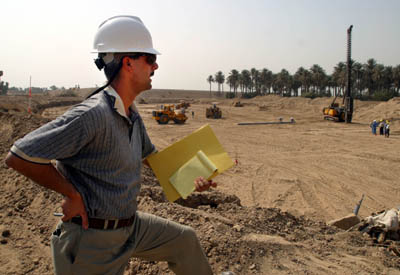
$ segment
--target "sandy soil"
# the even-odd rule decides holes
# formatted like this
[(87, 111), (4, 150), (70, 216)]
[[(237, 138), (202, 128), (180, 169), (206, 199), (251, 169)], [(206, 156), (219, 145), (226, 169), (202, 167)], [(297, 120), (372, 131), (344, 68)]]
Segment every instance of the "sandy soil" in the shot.
[[(232, 107), (233, 100), (211, 97), (206, 93), (191, 93), (187, 91), (149, 91), (140, 96), (148, 104), (137, 104), (153, 142), (160, 150), (207, 123), (211, 126), (226, 151), (238, 164), (216, 179), (219, 185), (216, 190), (194, 195), (187, 200), (176, 203), (167, 203), (150, 169), (145, 171), (140, 199), (140, 209), (195, 227), (216, 274), (227, 268), (239, 274), (400, 274), (400, 258), (386, 246), (398, 246), (397, 241), (382, 247), (375, 246), (370, 237), (359, 232), (347, 232), (328, 226), (324, 223), (351, 213), (363, 193), (365, 197), (359, 213), (361, 218), (378, 211), (398, 207), (400, 168), (400, 97), (386, 102), (356, 102), (353, 124), (336, 123), (323, 120), (322, 107), (330, 105), (331, 99), (284, 98), (275, 96), (259, 97), (242, 101), (244, 107)], [(52, 268), (49, 247), (49, 237), (58, 219), (51, 214), (58, 210), (61, 197), (40, 187), (5, 167), (3, 162), (0, 166), (1, 185), (0, 212), (0, 274), (52, 274)], [(42, 116), (25, 114), (22, 108), (11, 107), (21, 102), (11, 98), (3, 97), (0, 106), (0, 153), (3, 158), (14, 140), (65, 111), (67, 107), (48, 108), (39, 112)], [(167, 125), (159, 125), (151, 118), (151, 111), (161, 104), (180, 102), (180, 98), (193, 103), (188, 111), (189, 119), (184, 125), (177, 125), (171, 122)], [(165, 263), (150, 263), (132, 259), (125, 274), (166, 274), (168, 270)], [(391, 138), (372, 135), (369, 126), (372, 119), (391, 119)], [(222, 119), (205, 119), (205, 109), (215, 102), (222, 110)], [(237, 125), (241, 122), (257, 122), (278, 121), (280, 116), (285, 122), (294, 117), (296, 124), (248, 125)], [(51, 99), (59, 102), (67, 99)]]

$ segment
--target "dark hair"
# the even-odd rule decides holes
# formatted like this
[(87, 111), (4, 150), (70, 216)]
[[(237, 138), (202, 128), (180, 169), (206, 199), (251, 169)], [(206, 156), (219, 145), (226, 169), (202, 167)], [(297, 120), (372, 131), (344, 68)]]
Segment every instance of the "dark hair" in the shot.
[(107, 79), (107, 83), (104, 85), (100, 87), (90, 94), (87, 98), (88, 98), (98, 93), (110, 85), (114, 80), (117, 76), (122, 66), (122, 62), (124, 57), (130, 57), (134, 59), (136, 59), (140, 57), (141, 56), (136, 53), (114, 53), (113, 60), (107, 64), (106, 65), (103, 59), (103, 57), (107, 54), (101, 53), (99, 53), (98, 57), (95, 61), (95, 63), (99, 69), (104, 68), (104, 72)]
[[(104, 68), (104, 72), (107, 79), (107, 83), (97, 89), (88, 96), (86, 97), (89, 98), (98, 93), (110, 85), (114, 80), (118, 74), (122, 66), (122, 60), (125, 55), (126, 54), (114, 54), (114, 58), (113, 59), (110, 63), (106, 64), (105, 63), (103, 59), (105, 55), (104, 53), (99, 53), (98, 57), (95, 61), (96, 64), (99, 69)], [(102, 64), (100, 66), (100, 68), (98, 64)]]

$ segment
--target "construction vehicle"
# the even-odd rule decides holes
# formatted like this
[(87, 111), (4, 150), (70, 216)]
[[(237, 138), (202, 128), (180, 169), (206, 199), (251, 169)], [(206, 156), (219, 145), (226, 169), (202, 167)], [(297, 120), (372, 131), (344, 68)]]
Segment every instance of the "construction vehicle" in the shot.
[(337, 94), (329, 107), (324, 107), (322, 111), (324, 115), (324, 119), (329, 120), (334, 120), (332, 121), (351, 123), (352, 119), (353, 111), (354, 100), (351, 94), (351, 73), (352, 69), (351, 52), (351, 37), (352, 25), (348, 28), (347, 33), (347, 75), (346, 92), (343, 98), (342, 106), (339, 106), (339, 103), (335, 103), (337, 96)]
[(178, 109), (184, 108), (186, 109), (191, 106), (189, 102), (181, 101), (179, 104), (175, 105), (175, 108)]
[(222, 112), (220, 108), (215, 105), (217, 104), (213, 104), (213, 106), (209, 108), (206, 109), (206, 118), (209, 118), (218, 119), (222, 117)]
[(169, 121), (172, 120), (177, 124), (184, 124), (188, 117), (186, 116), (184, 111), (182, 112), (176, 113), (174, 109), (174, 105), (161, 105), (161, 109), (156, 111), (153, 111), (152, 114), (153, 119), (154, 119), (160, 124), (168, 124)]

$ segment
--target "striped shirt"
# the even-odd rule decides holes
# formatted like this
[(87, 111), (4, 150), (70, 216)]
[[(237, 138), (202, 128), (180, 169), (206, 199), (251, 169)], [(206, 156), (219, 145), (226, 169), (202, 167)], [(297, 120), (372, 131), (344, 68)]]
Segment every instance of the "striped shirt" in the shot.
[(124, 106), (120, 97), (111, 87), (74, 106), (61, 116), (37, 129), (15, 142), (11, 149), (12, 153), (28, 161), (43, 164), (47, 164), (56, 159), (57, 169), (71, 182), (83, 198), (89, 217), (108, 219), (120, 219), (132, 217), (137, 209), (136, 198), (140, 190), (141, 170), (142, 160), (155, 150), (148, 136), (141, 117), (132, 104), (129, 118), (125, 113)]

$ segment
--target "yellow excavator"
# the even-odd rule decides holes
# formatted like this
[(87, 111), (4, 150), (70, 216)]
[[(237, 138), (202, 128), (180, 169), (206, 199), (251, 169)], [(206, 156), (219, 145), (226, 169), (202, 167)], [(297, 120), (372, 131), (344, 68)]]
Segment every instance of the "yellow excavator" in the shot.
[(184, 124), (188, 117), (185, 115), (184, 111), (179, 112), (181, 113), (176, 113), (174, 109), (174, 105), (162, 105), (160, 110), (154, 111), (152, 113), (152, 117), (160, 124), (168, 124), (169, 121), (172, 120), (177, 124)]

